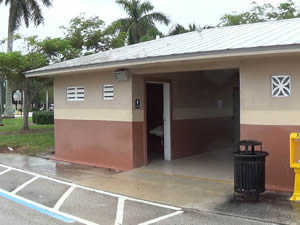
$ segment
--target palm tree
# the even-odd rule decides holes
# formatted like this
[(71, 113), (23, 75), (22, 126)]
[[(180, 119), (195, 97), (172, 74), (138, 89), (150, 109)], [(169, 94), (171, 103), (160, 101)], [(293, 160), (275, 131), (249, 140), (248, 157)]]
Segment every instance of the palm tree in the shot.
[(179, 24), (176, 24), (172, 27), (171, 28), (168, 35), (171, 36), (180, 34), (189, 32), (184, 26)]
[[(36, 27), (44, 22), (44, 18), (42, 14), (41, 4), (47, 7), (52, 6), (52, 0), (0, 0), (0, 4), (4, 3), (5, 5), (9, 7), (9, 16), (8, 29), (7, 48), (7, 52), (12, 52), (13, 48), (14, 32), (19, 29), (23, 22), (25, 23), (26, 27), (29, 27), (30, 22), (33, 22)], [(7, 82), (6, 87), (6, 101), (5, 116), (12, 117), (14, 116), (13, 112), (12, 101), (12, 87), (10, 83), (11, 82)]]
[[(188, 28), (186, 28), (182, 25), (178, 24), (176, 24), (172, 27), (171, 28), (168, 35), (170, 36), (175, 35), (176, 35), (189, 32), (198, 31), (202, 29), (201, 27), (196, 25), (195, 23), (192, 23), (188, 25)], [(206, 29), (206, 27), (202, 28), (205, 29)]]
[(150, 30), (157, 30), (155, 23), (156, 22), (163, 24), (168, 25), (170, 21), (166, 15), (162, 13), (157, 12), (153, 12), (154, 6), (149, 1), (135, 0), (116, 0), (116, 4), (117, 2), (124, 9), (128, 16), (127, 18), (120, 19), (114, 22), (113, 25), (118, 25), (120, 32), (128, 32), (128, 44), (134, 44), (140, 42), (142, 38), (148, 34)]

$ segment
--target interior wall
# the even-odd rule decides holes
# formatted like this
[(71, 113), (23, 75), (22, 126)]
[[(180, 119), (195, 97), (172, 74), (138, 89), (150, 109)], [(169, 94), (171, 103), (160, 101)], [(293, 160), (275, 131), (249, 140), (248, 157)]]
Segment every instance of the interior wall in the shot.
[(202, 72), (196, 72), (185, 74), (186, 80), (176, 79), (173, 82), (173, 118), (172, 137), (174, 141), (172, 149), (173, 158), (175, 159), (200, 153), (208, 150), (208, 146), (219, 141), (225, 140), (230, 144), (232, 139), (233, 129), (233, 99), (232, 97), (233, 87), (238, 84), (238, 72), (230, 71), (207, 71)]

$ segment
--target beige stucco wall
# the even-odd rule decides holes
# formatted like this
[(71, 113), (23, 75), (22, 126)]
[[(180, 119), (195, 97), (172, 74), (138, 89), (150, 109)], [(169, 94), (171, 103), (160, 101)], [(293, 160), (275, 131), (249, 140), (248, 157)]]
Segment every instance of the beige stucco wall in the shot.
[[(59, 76), (55, 78), (55, 119), (123, 121), (144, 121), (144, 110), (145, 80), (157, 79), (164, 80), (168, 80), (172, 82), (172, 92), (174, 95), (172, 100), (173, 108), (173, 119), (177, 120), (228, 116), (232, 116), (232, 82), (236, 82), (228, 75), (223, 76), (217, 72), (195, 72), (161, 73), (159, 67), (154, 67), (157, 72), (154, 76), (149, 72), (154, 72), (149, 69), (141, 70), (132, 70), (133, 74), (128, 81), (117, 82), (114, 78), (113, 71), (80, 74), (71, 76)], [(241, 113), (241, 124), (282, 125), (300, 125), (300, 106), (298, 98), (300, 95), (300, 75), (299, 56), (295, 55), (291, 56), (261, 57), (258, 59), (253, 58), (217, 63), (217, 67), (229, 68), (233, 66), (240, 69)], [(271, 76), (283, 74), (291, 75), (292, 81), (292, 96), (285, 98), (275, 98), (271, 97)], [(85, 87), (85, 102), (68, 102), (66, 99), (66, 87), (81, 86)], [(103, 84), (115, 84), (115, 96), (113, 101), (103, 101)], [(162, 66), (163, 71), (180, 70), (175, 66)], [(222, 98), (224, 107), (221, 111), (217, 110), (217, 100)], [(141, 109), (135, 109), (134, 103), (135, 99), (141, 99)], [(199, 67), (191, 64), (186, 69), (194, 69)], [(209, 64), (213, 70), (213, 65), (209, 62)], [(201, 66), (205, 68), (202, 62)], [(179, 67), (182, 69), (185, 65)]]
[[(134, 122), (139, 122), (144, 121), (144, 110), (145, 104), (144, 100), (145, 100), (144, 96), (145, 92), (145, 84), (144, 77), (142, 76), (133, 76), (132, 79), (133, 83), (132, 81), (132, 117)], [(135, 108), (135, 103), (136, 99), (139, 99), (141, 102), (141, 107), (138, 109)]]
[[(299, 100), (300, 92), (300, 73), (299, 56), (295, 56), (291, 57), (277, 57), (254, 60), (243, 61), (240, 66), (241, 104), (241, 124), (273, 125), (300, 125), (300, 104)], [(291, 88), (292, 92), (290, 97), (277, 98), (271, 97), (271, 75), (291, 75)]]
[[(91, 120), (118, 121), (132, 121), (132, 82), (131, 78), (127, 81), (121, 81), (119, 82), (114, 79), (113, 70), (108, 72), (82, 74), (71, 76), (63, 76), (54, 78), (55, 119)], [(76, 102), (67, 101), (66, 96), (66, 91), (67, 87), (77, 87), (75, 86), (85, 87), (85, 101), (74, 101)], [(103, 100), (103, 84), (114, 84), (114, 100), (108, 101)]]

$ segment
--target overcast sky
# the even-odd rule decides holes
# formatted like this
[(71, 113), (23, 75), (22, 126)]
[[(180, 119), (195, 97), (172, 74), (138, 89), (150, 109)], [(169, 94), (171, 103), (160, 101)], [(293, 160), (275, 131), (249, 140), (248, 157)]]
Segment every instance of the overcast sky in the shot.
[[(53, 0), (53, 7), (44, 9), (45, 24), (37, 28), (33, 26), (27, 29), (22, 27), (18, 32), (24, 35), (38, 35), (43, 38), (46, 37), (57, 37), (62, 35), (62, 34), (59, 28), (62, 25), (67, 25), (70, 20), (84, 12), (88, 16), (98, 16), (108, 24), (117, 19), (126, 16), (120, 7), (116, 4), (114, 0)], [(253, 0), (151, 0), (155, 6), (155, 10), (162, 12), (169, 16), (173, 24), (178, 23), (185, 25), (191, 23), (195, 23), (202, 26), (209, 25), (217, 25), (221, 16), (226, 13), (229, 13), (235, 11), (244, 11), (249, 9), (250, 5)], [(6, 37), (7, 35), (8, 8), (2, 4), (0, 7), (0, 40)], [(275, 5), (286, 0), (256, 0), (259, 4), (266, 3), (271, 3)], [(172, 25), (168, 27), (160, 27), (164, 33), (168, 32)], [(300, 0), (295, 0), (298, 6), (300, 6)]]

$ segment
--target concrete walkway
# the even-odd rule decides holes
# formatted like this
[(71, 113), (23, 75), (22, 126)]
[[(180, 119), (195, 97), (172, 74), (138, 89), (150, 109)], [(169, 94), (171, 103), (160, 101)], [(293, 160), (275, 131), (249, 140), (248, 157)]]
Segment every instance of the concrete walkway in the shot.
[(300, 224), (300, 204), (291, 204), (288, 200), (290, 194), (285, 193), (283, 194), (267, 192), (261, 196), (260, 202), (240, 200), (233, 198), (233, 184), (230, 182), (205, 179), (180, 175), (171, 175), (146, 168), (142, 168), (126, 172), (118, 172), (110, 170), (75, 164), (54, 161), (12, 154), (0, 154), (0, 163), (6, 165), (52, 177), (72, 182), (77, 184), (120, 194), (136, 198), (180, 207), (192, 210), (208, 211), (220, 214), (234, 215), (245, 218), (249, 218), (283, 224)]

